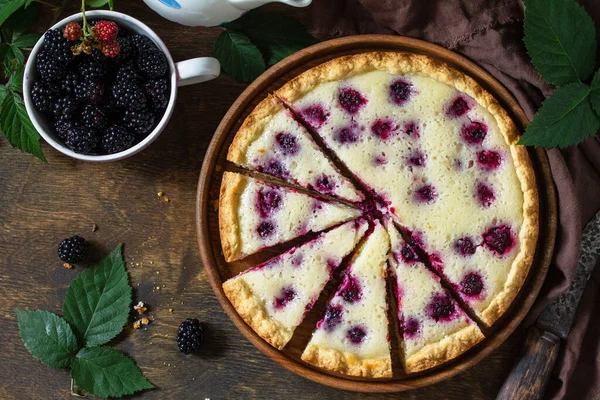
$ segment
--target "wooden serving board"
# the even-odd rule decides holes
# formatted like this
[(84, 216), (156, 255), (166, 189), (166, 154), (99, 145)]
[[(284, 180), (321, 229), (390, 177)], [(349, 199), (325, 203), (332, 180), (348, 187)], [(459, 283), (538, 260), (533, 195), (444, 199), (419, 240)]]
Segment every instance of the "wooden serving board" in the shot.
[(315, 368), (303, 362), (300, 357), (321, 314), (327, 294), (332, 288), (331, 282), (327, 287), (326, 291), (295, 333), (294, 337), (283, 350), (279, 351), (261, 339), (242, 319), (229, 302), (222, 289), (222, 282), (257, 263), (272, 257), (281, 250), (277, 248), (265, 251), (248, 259), (228, 264), (224, 261), (219, 237), (217, 204), (223, 171), (236, 169), (226, 162), (227, 150), (241, 123), (260, 101), (294, 77), (312, 67), (340, 56), (370, 51), (397, 51), (419, 53), (441, 60), (473, 77), (503, 105), (522, 131), (529, 122), (523, 110), (507, 89), (480, 67), (462, 56), (434, 44), (406, 37), (382, 35), (365, 35), (336, 39), (318, 44), (294, 54), (269, 69), (248, 87), (233, 104), (220, 123), (210, 144), (200, 174), (197, 196), (197, 223), (199, 247), (203, 263), (212, 287), (223, 308), (243, 335), (265, 354), (288, 370), (317, 382), (342, 389), (366, 392), (397, 392), (429, 385), (448, 378), (474, 365), (500, 346), (516, 328), (530, 309), (541, 288), (550, 264), (555, 242), (557, 219), (557, 207), (555, 190), (546, 153), (539, 149), (529, 149), (536, 174), (540, 196), (540, 236), (534, 261), (527, 280), (510, 310), (490, 329), (485, 332), (487, 337), (484, 341), (460, 357), (437, 368), (417, 374), (405, 375), (398, 363), (397, 345), (392, 337), (393, 377), (384, 379), (370, 379), (349, 377)]

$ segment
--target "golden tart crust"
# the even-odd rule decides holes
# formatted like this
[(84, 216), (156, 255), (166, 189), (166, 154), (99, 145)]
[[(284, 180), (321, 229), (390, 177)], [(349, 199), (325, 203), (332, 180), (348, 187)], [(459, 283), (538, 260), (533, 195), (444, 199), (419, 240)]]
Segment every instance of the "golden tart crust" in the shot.
[(312, 365), (325, 369), (342, 373), (347, 375), (363, 377), (378, 378), (392, 377), (391, 357), (375, 359), (362, 359), (350, 353), (344, 353), (334, 349), (330, 349), (311, 344), (304, 351), (302, 355), (302, 360)]

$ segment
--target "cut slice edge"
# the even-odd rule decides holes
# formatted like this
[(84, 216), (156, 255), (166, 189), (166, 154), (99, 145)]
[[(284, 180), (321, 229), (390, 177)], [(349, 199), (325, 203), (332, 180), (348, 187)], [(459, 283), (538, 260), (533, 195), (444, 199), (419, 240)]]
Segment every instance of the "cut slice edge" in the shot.
[[(342, 174), (338, 168), (315, 142), (312, 136), (303, 125), (298, 122), (293, 114), (273, 95), (269, 94), (265, 99), (258, 104), (245, 120), (233, 139), (228, 151), (227, 160), (249, 170), (261, 172), (325, 195), (336, 197), (352, 203), (357, 203), (364, 200), (364, 196), (347, 177)], [(283, 115), (286, 123), (291, 131), (300, 138), (301, 143), (305, 144), (307, 153), (306, 167), (314, 168), (320, 164), (324, 170), (321, 175), (311, 169), (308, 174), (323, 176), (327, 181), (320, 184), (314, 178), (295, 176), (291, 173), (287, 176), (279, 175), (258, 165), (254, 165), (248, 158), (248, 153), (253, 144), (268, 135), (276, 136), (280, 131), (269, 131), (271, 123)], [(269, 149), (258, 149), (256, 153), (263, 154), (267, 153)], [(298, 157), (293, 162), (300, 170)]]
[[(328, 303), (325, 312), (302, 355), (302, 360), (317, 367), (347, 375), (377, 378), (392, 377), (391, 356), (388, 329), (386, 283), (385, 278), (389, 248), (389, 237), (379, 221), (374, 221), (372, 227), (353, 255), (345, 272), (343, 280)], [(356, 285), (361, 288), (358, 299), (352, 300), (350, 292), (356, 293)]]
[[(219, 231), (224, 258), (228, 262), (234, 261), (268, 248), (300, 237), (310, 232), (319, 232), (360, 216), (360, 211), (339, 203), (334, 203), (303, 193), (298, 192), (294, 189), (264, 182), (252, 177), (232, 172), (224, 172), (222, 181), (219, 200)], [(269, 210), (274, 214), (263, 218), (256, 208), (257, 197), (265, 191), (275, 193), (277, 199), (277, 210)], [(277, 236), (261, 237), (256, 224), (271, 221), (279, 215), (287, 220)]]
[(289, 250), (274, 258), (256, 266), (223, 283), (224, 292), (237, 312), (248, 325), (262, 338), (277, 349), (282, 349), (288, 343), (297, 327), (314, 304), (327, 283), (344, 258), (352, 252), (368, 229), (368, 222), (363, 219), (358, 219), (346, 223), (321, 234), (317, 238)]
[[(391, 251), (389, 257), (390, 272), (394, 280), (394, 288), (397, 299), (400, 357), (406, 373), (415, 373), (441, 365), (461, 355), (482, 341), (485, 337), (476, 322), (472, 320), (448, 290), (442, 286), (440, 278), (422, 263), (412, 246), (406, 242), (392, 221), (388, 220), (386, 224), (391, 244)], [(428, 289), (431, 301), (423, 302), (418, 296)], [(442, 327), (442, 332), (435, 334), (436, 327)], [(436, 321), (432, 327), (425, 326), (432, 321)], [(428, 312), (427, 319), (420, 318)], [(438, 298), (441, 303), (439, 306), (435, 302)]]

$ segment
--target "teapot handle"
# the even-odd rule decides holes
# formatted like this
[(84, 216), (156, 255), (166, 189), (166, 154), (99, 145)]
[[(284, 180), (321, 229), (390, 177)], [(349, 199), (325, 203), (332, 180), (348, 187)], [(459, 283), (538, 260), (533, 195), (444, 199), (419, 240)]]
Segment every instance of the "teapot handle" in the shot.
[(175, 67), (177, 75), (177, 85), (178, 87), (190, 85), (211, 80), (219, 76), (220, 72), (220, 64), (217, 59), (210, 57), (199, 57), (175, 63)]

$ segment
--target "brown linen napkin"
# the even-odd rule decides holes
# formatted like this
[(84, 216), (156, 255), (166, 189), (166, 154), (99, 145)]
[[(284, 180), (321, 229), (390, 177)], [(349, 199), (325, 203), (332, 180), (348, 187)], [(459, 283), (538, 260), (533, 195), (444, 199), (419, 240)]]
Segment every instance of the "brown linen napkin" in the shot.
[[(520, 0), (313, 0), (313, 24), (315, 36), (324, 39), (340, 36), (369, 33), (395, 33), (436, 43), (462, 54), (477, 62), (507, 87), (518, 100), (531, 119), (545, 97), (555, 89), (543, 80), (531, 64), (522, 42), (524, 7)], [(532, 324), (542, 308), (569, 286), (577, 266), (582, 229), (600, 208), (600, 140), (597, 135), (579, 145), (561, 151), (556, 149), (548, 151), (553, 177), (558, 191), (559, 217), (557, 243), (550, 271), (541, 293), (526, 320), (525, 325)], [(547, 392), (546, 398), (592, 398), (600, 396), (600, 320), (590, 318), (600, 312), (600, 267), (599, 263), (581, 301), (573, 329), (562, 349)], [(593, 0), (579, 0), (596, 21), (600, 21), (600, 3)]]

